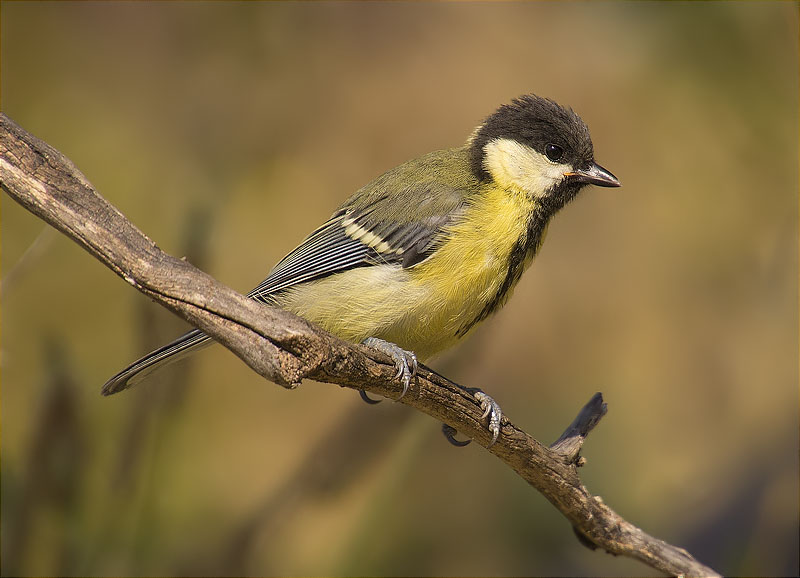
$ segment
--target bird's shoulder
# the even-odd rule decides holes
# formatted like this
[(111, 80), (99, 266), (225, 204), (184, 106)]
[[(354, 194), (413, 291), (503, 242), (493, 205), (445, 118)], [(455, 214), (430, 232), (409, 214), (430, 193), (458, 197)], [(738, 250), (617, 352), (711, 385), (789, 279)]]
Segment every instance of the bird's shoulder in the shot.
[(341, 205), (337, 213), (366, 217), (370, 222), (391, 221), (399, 223), (416, 221), (427, 217), (444, 215), (464, 204), (479, 188), (480, 184), (476, 176), (471, 172), (467, 146), (432, 152), (399, 165), (381, 175), (360, 189)]
[(329, 219), (313, 232), (278, 264), (264, 281), (249, 294), (259, 298), (294, 285), (357, 267), (379, 264), (397, 264), (405, 268), (419, 264), (432, 254), (441, 243), (449, 227), (463, 216), (474, 195), (478, 194), (482, 186), (470, 169), (468, 151), (466, 147), (433, 152), (404, 163), (388, 171), (360, 189), (339, 207)]
[(432, 253), (447, 228), (462, 217), (472, 198), (480, 193), (482, 185), (470, 169), (468, 149), (464, 147), (431, 152), (395, 167), (360, 189), (340, 207), (332, 220), (342, 222), (347, 234), (380, 249), (384, 256), (395, 255), (405, 268), (419, 263)]

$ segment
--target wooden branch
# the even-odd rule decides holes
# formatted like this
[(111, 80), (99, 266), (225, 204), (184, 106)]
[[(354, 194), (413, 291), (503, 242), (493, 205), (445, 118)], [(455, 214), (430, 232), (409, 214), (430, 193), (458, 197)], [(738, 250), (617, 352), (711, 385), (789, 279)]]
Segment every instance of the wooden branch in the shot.
[[(386, 397), (397, 398), (402, 386), (393, 378), (395, 371), (392, 361), (376, 351), (344, 341), (287, 312), (259, 304), (226, 287), (185, 261), (167, 255), (96, 192), (71, 161), (0, 113), (0, 186), (16, 201), (79, 244), (133, 286), (219, 341), (265, 378), (286, 387), (294, 387), (306, 378), (366, 391)], [(489, 451), (502, 460), (557, 507), (588, 542), (611, 553), (633, 557), (669, 575), (718, 576), (715, 571), (699, 563), (688, 552), (650, 536), (615, 513), (599, 497), (591, 495), (578, 478), (577, 468), (582, 462), (579, 453), (584, 439), (607, 410), (600, 394), (595, 395), (555, 444), (548, 449), (504, 417), (501, 436)], [(491, 439), (478, 404), (468, 391), (422, 366), (415, 380), (401, 402), (415, 408), (452, 427), (486, 447)]]

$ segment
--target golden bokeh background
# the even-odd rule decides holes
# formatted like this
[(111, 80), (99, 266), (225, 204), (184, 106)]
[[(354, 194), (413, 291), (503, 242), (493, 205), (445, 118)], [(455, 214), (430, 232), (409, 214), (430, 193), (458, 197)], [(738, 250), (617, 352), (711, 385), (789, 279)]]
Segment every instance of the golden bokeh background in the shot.
[[(597, 159), (622, 180), (621, 190), (589, 188), (555, 219), (542, 252), (506, 307), (457, 349), (430, 364), (461, 383), (481, 387), (496, 398), (510, 418), (544, 442), (553, 441), (595, 391), (603, 391), (610, 412), (584, 445), (583, 481), (622, 515), (654, 535), (681, 546), (726, 575), (797, 575), (798, 563), (798, 8), (791, 2), (269, 3), (6, 2), (2, 3), (2, 111), (71, 158), (98, 190), (162, 248), (189, 260), (244, 293), (355, 189), (396, 164), (431, 150), (458, 145), (486, 115), (515, 96), (533, 91), (575, 108), (592, 130)], [(169, 374), (111, 399), (99, 396), (100, 385), (128, 362), (181, 331), (182, 324), (2, 194), (2, 575), (652, 575), (641, 563), (584, 549), (549, 503), (478, 446), (459, 451), (446, 443), (434, 421), (399, 404), (364, 405), (353, 391), (309, 382), (290, 393), (259, 378), (222, 347), (211, 348)]]

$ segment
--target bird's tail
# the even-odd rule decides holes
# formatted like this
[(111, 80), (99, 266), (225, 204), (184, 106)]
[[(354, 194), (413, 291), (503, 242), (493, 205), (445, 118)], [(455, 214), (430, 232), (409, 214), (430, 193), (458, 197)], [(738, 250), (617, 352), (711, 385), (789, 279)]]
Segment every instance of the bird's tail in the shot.
[(210, 337), (197, 329), (189, 332), (168, 344), (157, 349), (136, 361), (107, 381), (102, 388), (102, 395), (107, 396), (120, 392), (134, 385), (151, 372), (196, 351), (204, 346), (213, 343)]

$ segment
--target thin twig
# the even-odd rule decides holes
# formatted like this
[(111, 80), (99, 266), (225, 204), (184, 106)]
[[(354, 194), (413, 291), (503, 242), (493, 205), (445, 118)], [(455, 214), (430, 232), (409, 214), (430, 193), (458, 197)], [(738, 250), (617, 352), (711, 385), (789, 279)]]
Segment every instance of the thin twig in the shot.
[(579, 453), (586, 438), (607, 412), (607, 406), (603, 399), (602, 394), (597, 392), (583, 408), (575, 419), (555, 442), (549, 446), (551, 450), (563, 456), (569, 462), (579, 466), (583, 465), (579, 457)]

